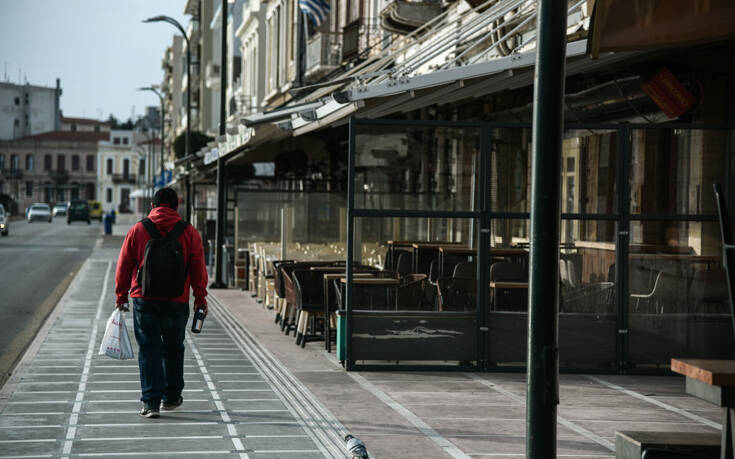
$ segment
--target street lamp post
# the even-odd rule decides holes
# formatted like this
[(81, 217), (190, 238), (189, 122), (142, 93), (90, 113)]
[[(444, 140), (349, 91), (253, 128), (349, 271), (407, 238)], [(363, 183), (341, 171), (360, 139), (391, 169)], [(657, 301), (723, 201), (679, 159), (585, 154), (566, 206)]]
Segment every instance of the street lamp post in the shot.
[[(153, 92), (158, 96), (160, 103), (160, 137), (161, 141), (160, 152), (160, 174), (163, 181), (164, 169), (164, 141), (165, 137), (164, 116), (164, 100), (163, 96), (154, 85), (149, 87), (142, 87), (138, 88), (138, 91), (149, 91)], [(155, 187), (155, 181), (154, 183), (154, 189)]]
[[(163, 15), (159, 15), (147, 19), (143, 21), (144, 23), (163, 22), (169, 23), (178, 29), (183, 36), (186, 43), (186, 57), (187, 95), (186, 99), (187, 115), (186, 131), (185, 154), (188, 157), (191, 153), (191, 77), (190, 73), (191, 61), (191, 54), (189, 38), (183, 27), (178, 21), (171, 17)], [(188, 184), (188, 177), (187, 175), (186, 198), (186, 220), (191, 222), (191, 204), (190, 187)]]

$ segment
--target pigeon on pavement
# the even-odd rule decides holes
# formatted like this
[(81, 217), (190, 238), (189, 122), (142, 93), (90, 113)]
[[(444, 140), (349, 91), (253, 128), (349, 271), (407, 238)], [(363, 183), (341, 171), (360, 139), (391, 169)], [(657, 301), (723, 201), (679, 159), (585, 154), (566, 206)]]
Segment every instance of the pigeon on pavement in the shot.
[(369, 459), (369, 457), (365, 446), (363, 442), (359, 439), (350, 434), (345, 436), (346, 447), (348, 454), (353, 459)]

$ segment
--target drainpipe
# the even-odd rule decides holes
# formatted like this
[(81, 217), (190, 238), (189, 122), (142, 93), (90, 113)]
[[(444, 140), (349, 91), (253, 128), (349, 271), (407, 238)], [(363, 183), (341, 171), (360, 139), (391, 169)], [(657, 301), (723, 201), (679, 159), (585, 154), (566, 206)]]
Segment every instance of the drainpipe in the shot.
[(560, 180), (563, 126), (563, 107), (567, 6), (565, 1), (539, 0), (537, 14), (537, 52), (534, 87), (532, 178), (530, 226), (529, 311), (528, 354), (527, 372), (526, 458), (556, 457), (558, 388), (559, 377), (558, 342), (559, 249), (560, 233)]
[[(221, 153), (218, 148), (217, 169), (217, 211), (215, 245), (215, 264), (214, 281), (209, 288), (225, 288), (227, 287), (223, 280), (223, 255), (224, 233), (226, 205), (225, 194), (226, 196), (224, 164)], [(221, 33), (221, 53), (220, 76), (220, 111), (219, 134), (221, 136), (226, 135), (226, 80), (225, 76), (227, 73), (227, 14), (228, 0), (221, 0), (221, 18), (222, 22)]]

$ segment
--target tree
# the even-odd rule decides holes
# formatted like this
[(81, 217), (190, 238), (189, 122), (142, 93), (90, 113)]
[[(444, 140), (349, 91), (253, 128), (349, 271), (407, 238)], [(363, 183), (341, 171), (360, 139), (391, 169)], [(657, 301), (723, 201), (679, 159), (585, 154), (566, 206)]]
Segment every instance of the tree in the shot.
[[(191, 131), (191, 153), (193, 154), (206, 146), (210, 142), (215, 139), (199, 131)], [(184, 157), (186, 148), (186, 133), (184, 132), (175, 138), (173, 147), (176, 158), (180, 159)]]

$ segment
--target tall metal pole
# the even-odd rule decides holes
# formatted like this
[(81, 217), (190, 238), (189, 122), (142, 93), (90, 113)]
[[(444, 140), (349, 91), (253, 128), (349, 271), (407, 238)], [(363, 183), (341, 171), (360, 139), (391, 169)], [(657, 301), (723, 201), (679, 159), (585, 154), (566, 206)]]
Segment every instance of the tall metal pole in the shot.
[[(215, 252), (214, 281), (209, 288), (227, 288), (223, 280), (223, 251), (222, 246), (224, 242), (224, 233), (226, 205), (225, 194), (225, 173), (221, 152), (218, 151), (217, 166), (217, 211), (215, 245)], [(221, 18), (222, 22), (221, 31), (221, 53), (220, 76), (220, 112), (219, 133), (220, 137), (226, 134), (226, 86), (227, 64), (227, 0), (221, 0)]]
[[(181, 24), (173, 18), (168, 16), (160, 15), (142, 21), (146, 23), (155, 22), (165, 22), (171, 24), (179, 30), (183, 37), (186, 43), (186, 66), (187, 88), (186, 106), (187, 112), (187, 119), (185, 139), (185, 157), (191, 156), (191, 77), (190, 73), (191, 61), (191, 49), (189, 37)], [(192, 206), (191, 199), (191, 195), (188, 171), (187, 170), (186, 187), (186, 220), (191, 222), (191, 212)]]
[(560, 217), (560, 183), (563, 127), (563, 97), (564, 91), (567, 2), (559, 0), (540, 0), (538, 4), (537, 23), (537, 52), (534, 88), (532, 183), (529, 286), (529, 313), (526, 435), (526, 458), (556, 457), (556, 432), (558, 396), (558, 309)]

